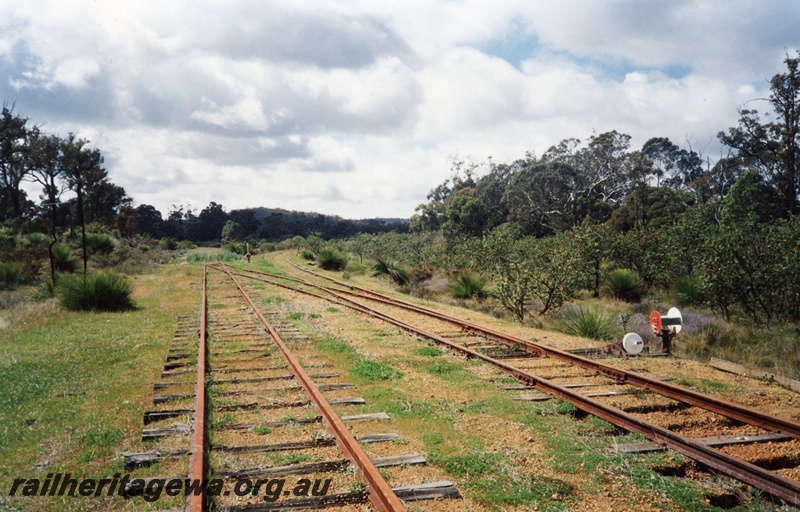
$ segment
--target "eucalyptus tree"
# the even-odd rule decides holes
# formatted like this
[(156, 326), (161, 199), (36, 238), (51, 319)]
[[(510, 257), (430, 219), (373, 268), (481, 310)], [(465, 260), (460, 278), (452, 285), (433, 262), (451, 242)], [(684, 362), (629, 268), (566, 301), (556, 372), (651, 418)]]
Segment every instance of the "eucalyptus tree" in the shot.
[(60, 198), (66, 187), (64, 179), (64, 169), (59, 163), (61, 147), (61, 140), (58, 136), (44, 133), (37, 129), (31, 131), (29, 137), (29, 154), (26, 160), (27, 174), (26, 179), (42, 186), (42, 199), (46, 204), (45, 211), (49, 211), (53, 228), (59, 225), (58, 217)]
[(581, 181), (578, 186), (578, 193), (613, 207), (620, 203), (626, 195), (628, 182), (625, 170), (625, 164), (629, 156), (630, 140), (632, 136), (613, 131), (591, 136), (587, 146), (576, 153), (574, 166), (579, 169)]
[(766, 113), (774, 120), (767, 122), (762, 120), (758, 111), (754, 109), (739, 109), (740, 118), (738, 126), (730, 128), (727, 132), (720, 132), (717, 137), (724, 143), (737, 151), (737, 156), (750, 166), (771, 179), (781, 193), (783, 215), (787, 216), (798, 213), (797, 193), (800, 176), (800, 72), (800, 59), (787, 56), (784, 61), (788, 71), (775, 75), (770, 81), (770, 93), (767, 99), (773, 111)]
[(58, 241), (57, 231), (60, 196), (64, 190), (63, 170), (59, 164), (60, 140), (57, 136), (44, 134), (35, 128), (29, 133), (29, 147), (30, 151), (26, 163), (29, 180), (40, 184), (43, 188), (42, 198), (45, 202), (45, 211), (50, 211), (51, 234), (52, 240), (48, 247), (52, 285), (56, 286), (56, 266), (53, 251), (54, 246)]
[(88, 260), (86, 242), (84, 199), (86, 194), (86, 178), (95, 176), (99, 174), (105, 174), (105, 170), (102, 166), (103, 158), (99, 150), (87, 147), (88, 141), (84, 139), (76, 139), (74, 134), (70, 133), (67, 138), (61, 141), (60, 159), (59, 164), (70, 188), (76, 193), (77, 201), (78, 222), (81, 226), (83, 255), (84, 277), (85, 281)]
[(680, 148), (667, 137), (652, 137), (642, 146), (641, 153), (652, 162), (653, 170), (653, 175), (656, 179), (656, 186), (663, 184), (675, 188), (687, 190), (691, 188), (692, 183), (703, 176), (702, 161), (700, 157), (695, 151)]
[(29, 120), (13, 112), (13, 108), (4, 103), (0, 117), (0, 184), (4, 208), (0, 213), (0, 220), (8, 215), (15, 219), (21, 219), (24, 213), (25, 193), (20, 187), (29, 169), (26, 165), (29, 149), (28, 145), (29, 129), (26, 125)]
[(145, 204), (140, 204), (136, 209), (136, 217), (137, 231), (141, 233), (147, 234), (155, 238), (161, 238), (165, 236), (165, 222), (160, 211), (151, 205)]
[(530, 157), (526, 160), (515, 164), (518, 170), (511, 180), (503, 197), (503, 201), (509, 212), (509, 220), (518, 223), (526, 233), (535, 236), (543, 236), (564, 231), (580, 223), (581, 213), (579, 207), (579, 175), (575, 168), (562, 162), (544, 163)]
[(444, 215), (444, 221), (441, 227), (448, 240), (454, 240), (462, 236), (480, 236), (489, 229), (490, 211), (481, 199), (475, 196), (475, 189), (470, 187), (460, 189), (449, 198), (448, 205)]
[(471, 160), (463, 160), (456, 155), (451, 157), (451, 169), (452, 175), (439, 185), (432, 189), (427, 195), (428, 202), (418, 205), (415, 209), (415, 213), (410, 220), (410, 231), (415, 232), (435, 231), (440, 229), (446, 220), (445, 216), (447, 211), (449, 200), (453, 194), (464, 188), (472, 188), (476, 186), (475, 175), (479, 165)]
[(486, 223), (487, 229), (493, 229), (506, 221), (509, 213), (508, 209), (502, 199), (516, 170), (513, 166), (505, 164), (496, 164), (490, 161), (490, 171), (484, 176), (477, 180), (474, 190), (474, 197), (482, 202), (487, 210), (488, 217)]

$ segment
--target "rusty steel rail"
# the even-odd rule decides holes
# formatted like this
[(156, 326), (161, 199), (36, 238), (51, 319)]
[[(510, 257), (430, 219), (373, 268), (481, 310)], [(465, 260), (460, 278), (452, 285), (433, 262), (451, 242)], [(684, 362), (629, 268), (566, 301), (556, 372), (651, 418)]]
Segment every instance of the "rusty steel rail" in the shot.
[[(207, 331), (207, 269), (205, 263), (203, 269), (202, 292), (198, 351), (197, 374), (195, 393), (196, 398), (195, 409), (195, 423), (191, 446), (190, 471), (189, 478), (195, 481), (205, 480), (207, 466), (206, 451), (206, 390), (205, 386), (206, 358), (207, 349), (206, 345)], [(208, 502), (205, 487), (199, 495), (193, 493), (188, 496), (186, 509), (190, 512), (205, 512), (208, 508)]]
[(220, 267), (209, 266), (214, 269), (227, 274), (232, 280), (263, 326), (268, 332), (281, 351), (291, 370), (307, 393), (319, 413), (323, 418), (324, 424), (333, 435), (339, 448), (356, 468), (368, 487), (367, 492), (370, 502), (380, 512), (398, 512), (406, 510), (404, 506), (369, 457), (364, 451), (311, 379), (271, 325), (255, 305), (237, 280), (223, 263)]
[[(642, 434), (654, 442), (679, 452), (707, 466), (755, 487), (762, 489), (794, 506), (800, 506), (800, 485), (776, 474), (681, 435), (593, 399), (486, 355), (453, 342), (434, 333), (426, 331), (355, 301), (339, 293), (328, 290), (338, 300), (326, 299), (340, 304), (344, 303), (352, 308), (382, 319), (407, 331), (432, 340), (471, 357), (480, 359), (494, 365), (504, 372), (515, 377), (538, 390), (571, 403), (583, 410), (630, 431)], [(264, 278), (257, 278), (239, 274), (254, 279), (259, 279), (288, 289), (322, 298), (322, 296)], [(317, 286), (306, 281), (300, 280), (306, 285)]]
[(487, 327), (408, 302), (383, 295), (374, 291), (339, 281), (303, 268), (287, 260), (288, 263), (303, 271), (335, 283), (340, 286), (370, 294), (369, 299), (407, 309), (452, 323), (466, 330), (481, 334), (490, 339), (521, 350), (533, 355), (547, 356), (562, 360), (591, 371), (595, 371), (622, 383), (630, 384), (685, 403), (752, 425), (800, 439), (800, 424), (770, 415), (754, 409), (709, 396), (633, 372), (617, 368), (564, 351), (537, 343)]

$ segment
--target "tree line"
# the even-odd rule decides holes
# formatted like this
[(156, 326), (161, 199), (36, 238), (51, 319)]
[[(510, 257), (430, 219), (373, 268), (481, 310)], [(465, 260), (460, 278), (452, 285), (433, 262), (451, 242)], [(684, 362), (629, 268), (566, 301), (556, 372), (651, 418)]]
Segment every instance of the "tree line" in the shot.
[(313, 234), (327, 239), (348, 237), (360, 233), (383, 233), (393, 231), (408, 232), (408, 219), (344, 219), (337, 216), (262, 207), (256, 208), (235, 209), (227, 212), (222, 205), (213, 201), (198, 213), (190, 207), (181, 205), (172, 207), (164, 219), (159, 211), (150, 205), (141, 205), (136, 208), (136, 221), (139, 232), (158, 238), (171, 238), (196, 242), (220, 240), (224, 243), (235, 241), (255, 240), (280, 241), (297, 236), (306, 237)]
[[(527, 304), (534, 304), (539, 314), (554, 310), (584, 287), (598, 295), (603, 280), (617, 268), (635, 272), (644, 288), (676, 291), (686, 302), (712, 307), (726, 317), (740, 313), (758, 322), (800, 321), (800, 223), (797, 216), (800, 155), (800, 75), (797, 58), (786, 57), (786, 71), (771, 78), (766, 112), (741, 108), (738, 125), (718, 133), (718, 138), (728, 153), (713, 163), (693, 148), (681, 148), (666, 137), (652, 137), (640, 148), (631, 148), (631, 136), (614, 131), (591, 135), (585, 144), (575, 138), (565, 139), (538, 156), (532, 152), (511, 163), (478, 163), (454, 157), (452, 177), (432, 189), (409, 222), (413, 234), (394, 248), (411, 264), (432, 264), (439, 260), (454, 270), (472, 268), (492, 276), (498, 298), (521, 319)], [(413, 237), (439, 240), (423, 246)]]
[(631, 150), (629, 135), (613, 131), (591, 135), (584, 146), (577, 138), (566, 139), (551, 147), (540, 156), (530, 153), (511, 163), (488, 163), (489, 173), (476, 179), (480, 165), (457, 158), (453, 160), (453, 177), (433, 189), (411, 220), (411, 230), (421, 231), (441, 229), (451, 235), (481, 235), (508, 221), (518, 225), (524, 234), (539, 237), (565, 231), (578, 226), (588, 219), (598, 223), (608, 223), (619, 232), (651, 224), (668, 223), (692, 206), (712, 206), (716, 222), (721, 220), (723, 202), (737, 181), (747, 173), (750, 183), (759, 182), (747, 209), (759, 212), (762, 220), (787, 219), (798, 213), (798, 188), (800, 157), (800, 77), (797, 58), (785, 58), (787, 70), (770, 79), (769, 110), (763, 117), (756, 109), (740, 109), (739, 125), (718, 133), (718, 138), (730, 152), (713, 164), (693, 149), (680, 148), (666, 137), (652, 137), (639, 149)]
[[(346, 237), (360, 232), (379, 233), (395, 230), (402, 232), (408, 230), (408, 221), (403, 219), (373, 219), (351, 220), (321, 214), (262, 208), (238, 209), (226, 212), (223, 206), (213, 201), (199, 212), (189, 206), (173, 205), (165, 215), (152, 205), (144, 204), (133, 207), (133, 200), (124, 189), (110, 181), (100, 150), (91, 146), (89, 142), (70, 133), (66, 138), (47, 133), (16, 112), (14, 106), (5, 103), (0, 118), (0, 224), (16, 232), (51, 232), (73, 230), (76, 225), (88, 224), (92, 230), (117, 231), (122, 238), (144, 235), (159, 239), (166, 238), (196, 242), (206, 242), (227, 238), (231, 240), (261, 239), (276, 241), (315, 233), (325, 238)], [(27, 181), (41, 185), (39, 199), (28, 197), (24, 185)]]

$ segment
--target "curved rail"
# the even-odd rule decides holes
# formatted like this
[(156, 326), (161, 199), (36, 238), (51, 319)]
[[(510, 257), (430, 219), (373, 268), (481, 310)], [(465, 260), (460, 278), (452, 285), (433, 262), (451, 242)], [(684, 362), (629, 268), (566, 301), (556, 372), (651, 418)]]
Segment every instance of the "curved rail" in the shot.
[(470, 331), (478, 333), (508, 346), (518, 348), (532, 354), (544, 355), (565, 361), (591, 371), (595, 371), (622, 382), (655, 392), (659, 394), (748, 424), (784, 434), (800, 439), (800, 424), (766, 414), (760, 411), (712, 397), (633, 372), (617, 368), (564, 351), (536, 343), (427, 308), (405, 301), (383, 295), (368, 289), (345, 283), (298, 266), (287, 259), (288, 263), (302, 271), (332, 282), (340, 286), (367, 293), (371, 295), (370, 299), (425, 314), (452, 323)]
[(368, 487), (367, 491), (369, 499), (375, 508), (381, 512), (394, 512), (406, 510), (402, 503), (356, 440), (346, 427), (297, 360), (291, 353), (278, 334), (255, 305), (235, 277), (224, 265), (220, 267), (210, 266), (210, 268), (226, 273), (232, 280), (263, 326), (268, 332), (281, 351), (290, 368), (311, 399), (329, 431), (334, 435), (337, 445), (358, 470)]
[[(332, 299), (262, 277), (258, 278), (241, 274), (237, 274), (247, 278), (256, 279), (342, 304), (384, 320), (415, 334), (432, 340), (472, 357), (481, 359), (526, 383), (550, 395), (567, 401), (588, 412), (633, 432), (641, 433), (656, 443), (666, 446), (723, 473), (749, 484), (762, 489), (794, 506), (800, 506), (800, 486), (792, 481), (740, 459), (733, 457), (701, 443), (607, 405), (486, 355), (453, 342), (436, 334), (421, 329), (384, 313), (379, 312), (326, 287), (300, 280), (303, 284), (325, 290), (338, 300)], [(485, 330), (503, 337), (523, 340), (489, 329)], [(285, 280), (284, 276), (255, 272), (272, 277)], [(465, 325), (481, 327), (465, 321)], [(541, 347), (547, 349), (546, 353), (555, 350), (548, 347)], [(586, 363), (595, 363), (587, 359)], [(733, 405), (740, 409), (748, 409)], [(346, 287), (352, 286), (342, 283)], [(644, 379), (649, 379), (633, 374)]]

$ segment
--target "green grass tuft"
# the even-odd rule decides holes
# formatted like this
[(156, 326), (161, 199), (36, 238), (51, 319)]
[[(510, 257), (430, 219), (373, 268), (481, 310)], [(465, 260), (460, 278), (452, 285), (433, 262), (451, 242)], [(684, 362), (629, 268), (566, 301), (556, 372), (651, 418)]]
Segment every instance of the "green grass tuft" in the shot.
[(352, 352), (353, 350), (351, 346), (341, 342), (337, 341), (329, 341), (320, 343), (315, 347), (320, 350), (333, 353), (339, 353)]
[(14, 289), (15, 288), (24, 281), (22, 273), (22, 265), (16, 262), (4, 262), (0, 261), (0, 290)]
[(566, 315), (563, 321), (563, 330), (568, 334), (598, 340), (611, 340), (615, 338), (617, 333), (617, 327), (616, 318), (612, 315), (595, 308), (590, 309), (582, 308), (574, 312)]
[(122, 430), (114, 428), (108, 429), (93, 429), (88, 431), (81, 439), (81, 443), (83, 450), (80, 457), (83, 462), (88, 462), (99, 457), (110, 455), (112, 448), (121, 442), (124, 438)]
[(482, 299), (488, 297), (488, 288), (487, 281), (479, 275), (468, 271), (462, 271), (456, 277), (448, 286), (448, 290), (454, 298), (467, 299)]
[[(493, 505), (502, 504), (512, 506), (518, 506), (530, 503), (538, 505), (534, 510), (568, 510), (572, 508), (564, 504), (564, 500), (569, 500), (574, 492), (573, 487), (564, 481), (532, 475), (525, 475), (515, 479), (503, 478), (483, 478), (474, 480), (468, 483), (468, 487), (477, 494), (477, 501), (487, 505)], [(559, 505), (553, 506), (555, 501)]]
[(418, 348), (413, 352), (417, 355), (432, 357), (438, 356), (442, 354), (442, 350), (436, 347), (428, 346)]
[(410, 283), (410, 278), (408, 272), (396, 262), (379, 258), (373, 266), (373, 277), (376, 277), (384, 275), (388, 276), (392, 281), (401, 286)]
[(363, 382), (391, 380), (402, 378), (404, 373), (386, 365), (369, 360), (360, 360), (350, 368), (350, 373), (354, 378)]
[(51, 238), (47, 235), (42, 233), (29, 233), (25, 238), (24, 243), (20, 244), (29, 247), (34, 247), (47, 248), (51, 242)]
[(53, 298), (56, 294), (56, 290), (51, 280), (47, 280), (42, 282), (37, 286), (36, 291), (34, 297), (37, 300), (44, 300)]
[(699, 306), (705, 301), (703, 284), (701, 279), (694, 275), (687, 275), (680, 278), (675, 282), (674, 291), (680, 306)]
[(56, 271), (61, 272), (72, 273), (76, 271), (78, 263), (77, 259), (73, 254), (69, 247), (59, 245), (55, 245), (52, 250), (53, 262)]
[(303, 463), (311, 460), (311, 456), (306, 454), (300, 453), (287, 453), (283, 454), (280, 454), (277, 456), (278, 464), (282, 466), (285, 465), (291, 465)]
[(628, 269), (617, 269), (608, 274), (605, 280), (605, 284), (615, 299), (624, 300), (630, 302), (636, 302), (640, 297), (639, 289), (641, 282), (637, 273)]
[(289, 318), (293, 320), (300, 320), (305, 318), (316, 319), (321, 318), (321, 314), (316, 313), (294, 312), (289, 315)]
[(334, 248), (330, 247), (323, 248), (317, 257), (317, 262), (319, 267), (325, 270), (332, 271), (342, 271), (346, 266), (348, 261), (347, 257)]
[(108, 271), (87, 275), (85, 283), (82, 276), (66, 276), (59, 284), (59, 292), (62, 306), (71, 311), (122, 311), (136, 309), (132, 299), (132, 286), (125, 276)]
[(451, 382), (457, 382), (465, 384), (469, 381), (474, 379), (475, 374), (457, 364), (447, 361), (438, 360), (438, 361), (427, 363), (422, 366), (424, 370), (445, 380)]
[(471, 477), (493, 473), (497, 470), (499, 464), (503, 457), (502, 454), (481, 451), (463, 454), (451, 455), (444, 455), (434, 452), (430, 454), (431, 463), (439, 466), (446, 470), (449, 474), (458, 477)]
[(109, 235), (102, 233), (86, 233), (86, 247), (88, 252), (92, 254), (110, 254), (114, 249), (116, 244), (113, 238)]

